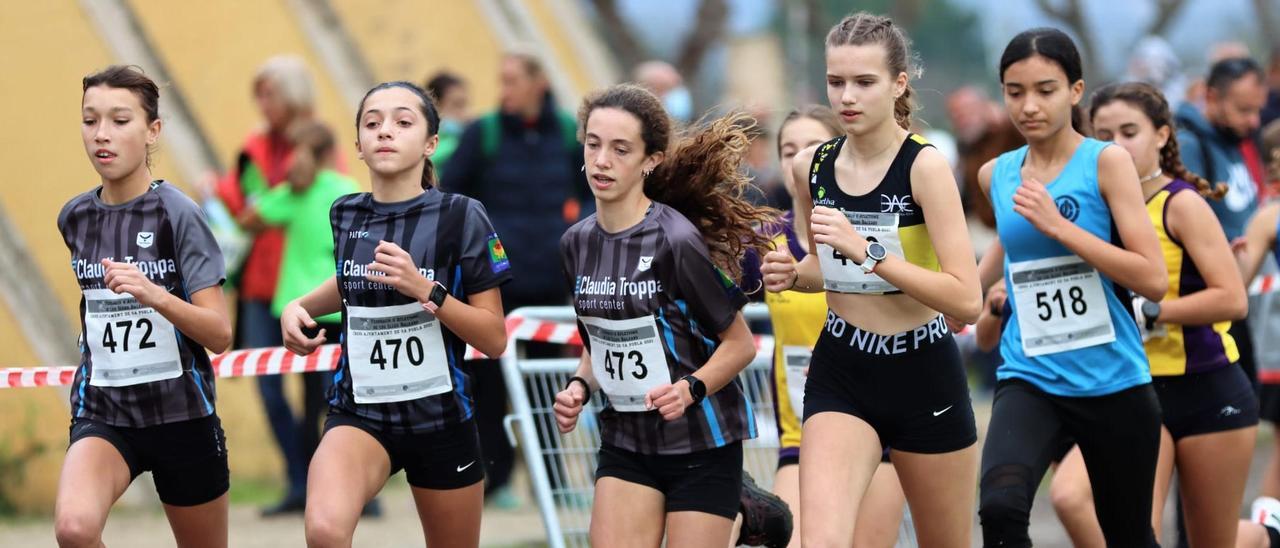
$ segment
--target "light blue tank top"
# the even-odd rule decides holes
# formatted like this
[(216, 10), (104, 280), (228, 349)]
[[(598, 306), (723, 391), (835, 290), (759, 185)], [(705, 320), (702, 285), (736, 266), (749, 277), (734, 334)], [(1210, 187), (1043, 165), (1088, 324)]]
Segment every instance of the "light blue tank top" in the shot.
[[(1005, 279), (1013, 312), (1003, 333), (1000, 348), (1004, 363), (997, 371), (998, 380), (1021, 379), (1050, 394), (1072, 397), (1102, 396), (1150, 382), (1149, 368), (1141, 338), (1129, 309), (1130, 293), (1078, 258), (1062, 244), (1044, 235), (1013, 209), (1013, 197), (1021, 182), (1021, 170), (1029, 148), (1025, 146), (999, 156), (991, 180), (991, 195), (999, 236), (1005, 250)], [(1046, 186), (1064, 217), (1095, 236), (1110, 242), (1118, 242), (1109, 208), (1099, 191), (1097, 177), (1098, 156), (1109, 143), (1085, 138), (1058, 177)]]

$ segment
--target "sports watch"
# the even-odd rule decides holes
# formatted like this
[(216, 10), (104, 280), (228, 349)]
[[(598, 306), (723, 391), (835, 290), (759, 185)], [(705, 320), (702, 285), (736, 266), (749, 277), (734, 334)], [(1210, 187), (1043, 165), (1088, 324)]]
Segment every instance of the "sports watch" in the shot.
[(437, 312), (439, 308), (443, 306), (448, 295), (448, 291), (440, 282), (436, 281), (429, 295), (427, 300), (421, 303), (424, 309), (433, 314)]
[(706, 387), (704, 383), (694, 375), (690, 374), (681, 379), (688, 383), (692, 401), (691, 406), (700, 404), (706, 395)]
[(1160, 314), (1161, 314), (1161, 306), (1159, 302), (1144, 300), (1140, 308), (1145, 320), (1147, 330), (1152, 330), (1157, 322)]
[(887, 255), (886, 248), (881, 244), (871, 240), (866, 247), (865, 255), (865, 259), (859, 266), (864, 272), (868, 274), (872, 273), (877, 265), (886, 259)]

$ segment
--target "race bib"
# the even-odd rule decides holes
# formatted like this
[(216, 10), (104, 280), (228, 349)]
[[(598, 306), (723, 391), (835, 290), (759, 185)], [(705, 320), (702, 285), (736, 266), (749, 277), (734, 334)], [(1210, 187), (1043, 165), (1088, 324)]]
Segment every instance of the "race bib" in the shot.
[[(846, 293), (876, 294), (897, 291), (896, 287), (874, 274), (865, 273), (854, 260), (845, 256), (829, 245), (819, 243), (817, 247), (825, 290)], [(888, 255), (895, 255), (901, 258), (904, 254), (898, 230), (899, 220), (898, 214), (843, 211), (856, 231), (869, 242), (877, 242), (884, 246)]]
[(123, 387), (179, 377), (183, 372), (175, 329), (172, 323), (152, 308), (144, 306), (129, 294), (118, 294), (106, 289), (85, 289), (83, 293), (85, 301), (85, 341), (89, 347), (92, 360), (91, 385), (101, 387)]
[(806, 370), (809, 366), (812, 351), (807, 347), (801, 346), (783, 346), (783, 364), (785, 368), (785, 376), (789, 401), (795, 416), (803, 421), (803, 404), (806, 378), (807, 380)]
[(416, 303), (379, 307), (347, 306), (347, 355), (356, 404), (402, 402), (452, 391), (453, 386), (439, 320)]
[(620, 412), (641, 412), (650, 411), (645, 406), (645, 395), (652, 389), (672, 382), (664, 350), (659, 338), (656, 320), (651, 316), (625, 320), (611, 320), (600, 318), (580, 316), (591, 343), (591, 356), (593, 373), (613, 408)]
[(1024, 353), (1029, 357), (1056, 353), (1113, 342), (1116, 337), (1100, 276), (1096, 270), (1076, 255), (1010, 263), (1011, 292), (1015, 300)]

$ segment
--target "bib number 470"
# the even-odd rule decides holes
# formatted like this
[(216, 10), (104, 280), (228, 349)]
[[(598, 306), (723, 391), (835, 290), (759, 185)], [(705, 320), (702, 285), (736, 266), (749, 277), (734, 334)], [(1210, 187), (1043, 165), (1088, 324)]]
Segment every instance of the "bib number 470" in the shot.
[[(106, 323), (101, 344), (103, 348), (107, 349), (113, 354), (117, 352), (117, 347), (122, 352), (130, 352), (129, 338), (135, 325), (142, 334), (136, 349), (146, 349), (155, 347), (156, 343), (150, 340), (153, 329), (153, 323), (148, 318), (140, 318), (136, 320), (123, 320), (112, 323)], [(116, 333), (120, 333), (120, 337), (117, 342)]]
[(633, 378), (639, 380), (647, 377), (648, 371), (641, 352), (633, 350), (629, 352), (615, 351), (609, 351), (605, 353), (604, 371), (608, 374), (611, 379), (625, 380), (626, 374), (625, 367), (628, 360), (633, 362), (633, 371), (631, 374)]
[(1068, 312), (1076, 316), (1082, 316), (1088, 311), (1088, 303), (1084, 300), (1083, 289), (1078, 286), (1071, 286), (1067, 291), (1065, 299), (1061, 288), (1057, 289), (1052, 292), (1042, 291), (1036, 293), (1036, 304), (1038, 312), (1038, 318), (1043, 321), (1048, 321), (1054, 318), (1056, 311), (1058, 316), (1064, 319), (1068, 317)]
[(384, 354), (384, 343), (390, 356), (391, 369), (398, 369), (400, 352), (403, 347), (409, 365), (418, 366), (423, 365), (425, 358), (425, 350), (422, 342), (417, 336), (412, 336), (406, 339), (392, 338), (375, 340), (368, 362), (379, 366), (380, 370), (387, 370), (388, 359)]

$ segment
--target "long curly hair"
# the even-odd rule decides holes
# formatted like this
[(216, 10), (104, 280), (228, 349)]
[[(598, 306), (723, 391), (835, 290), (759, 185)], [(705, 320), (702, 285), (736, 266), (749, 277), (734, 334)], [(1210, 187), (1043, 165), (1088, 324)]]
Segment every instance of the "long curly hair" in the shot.
[(1159, 166), (1164, 173), (1193, 184), (1201, 195), (1209, 199), (1220, 200), (1226, 193), (1229, 187), (1224, 183), (1214, 184), (1202, 177), (1188, 170), (1182, 162), (1173, 119), (1168, 103), (1161, 91), (1149, 84), (1142, 82), (1128, 82), (1105, 86), (1094, 92), (1090, 100), (1090, 121), (1094, 118), (1101, 107), (1116, 101), (1122, 101), (1142, 111), (1151, 122), (1154, 128), (1168, 127), (1170, 131), (1169, 138), (1159, 152)]
[(580, 140), (584, 137), (586, 122), (592, 112), (600, 108), (616, 108), (632, 114), (639, 120), (646, 155), (664, 151), (666, 157), (645, 179), (644, 192), (647, 197), (675, 209), (698, 228), (716, 266), (738, 282), (742, 275), (740, 259), (746, 249), (753, 249), (762, 255), (773, 248), (769, 238), (754, 229), (759, 225), (776, 221), (780, 213), (776, 209), (754, 205), (743, 197), (751, 183), (742, 166), (750, 141), (747, 131), (756, 124), (750, 116), (737, 112), (714, 118), (705, 118), (678, 131), (658, 98), (648, 90), (632, 84), (620, 84), (594, 93), (584, 99), (578, 114)]

